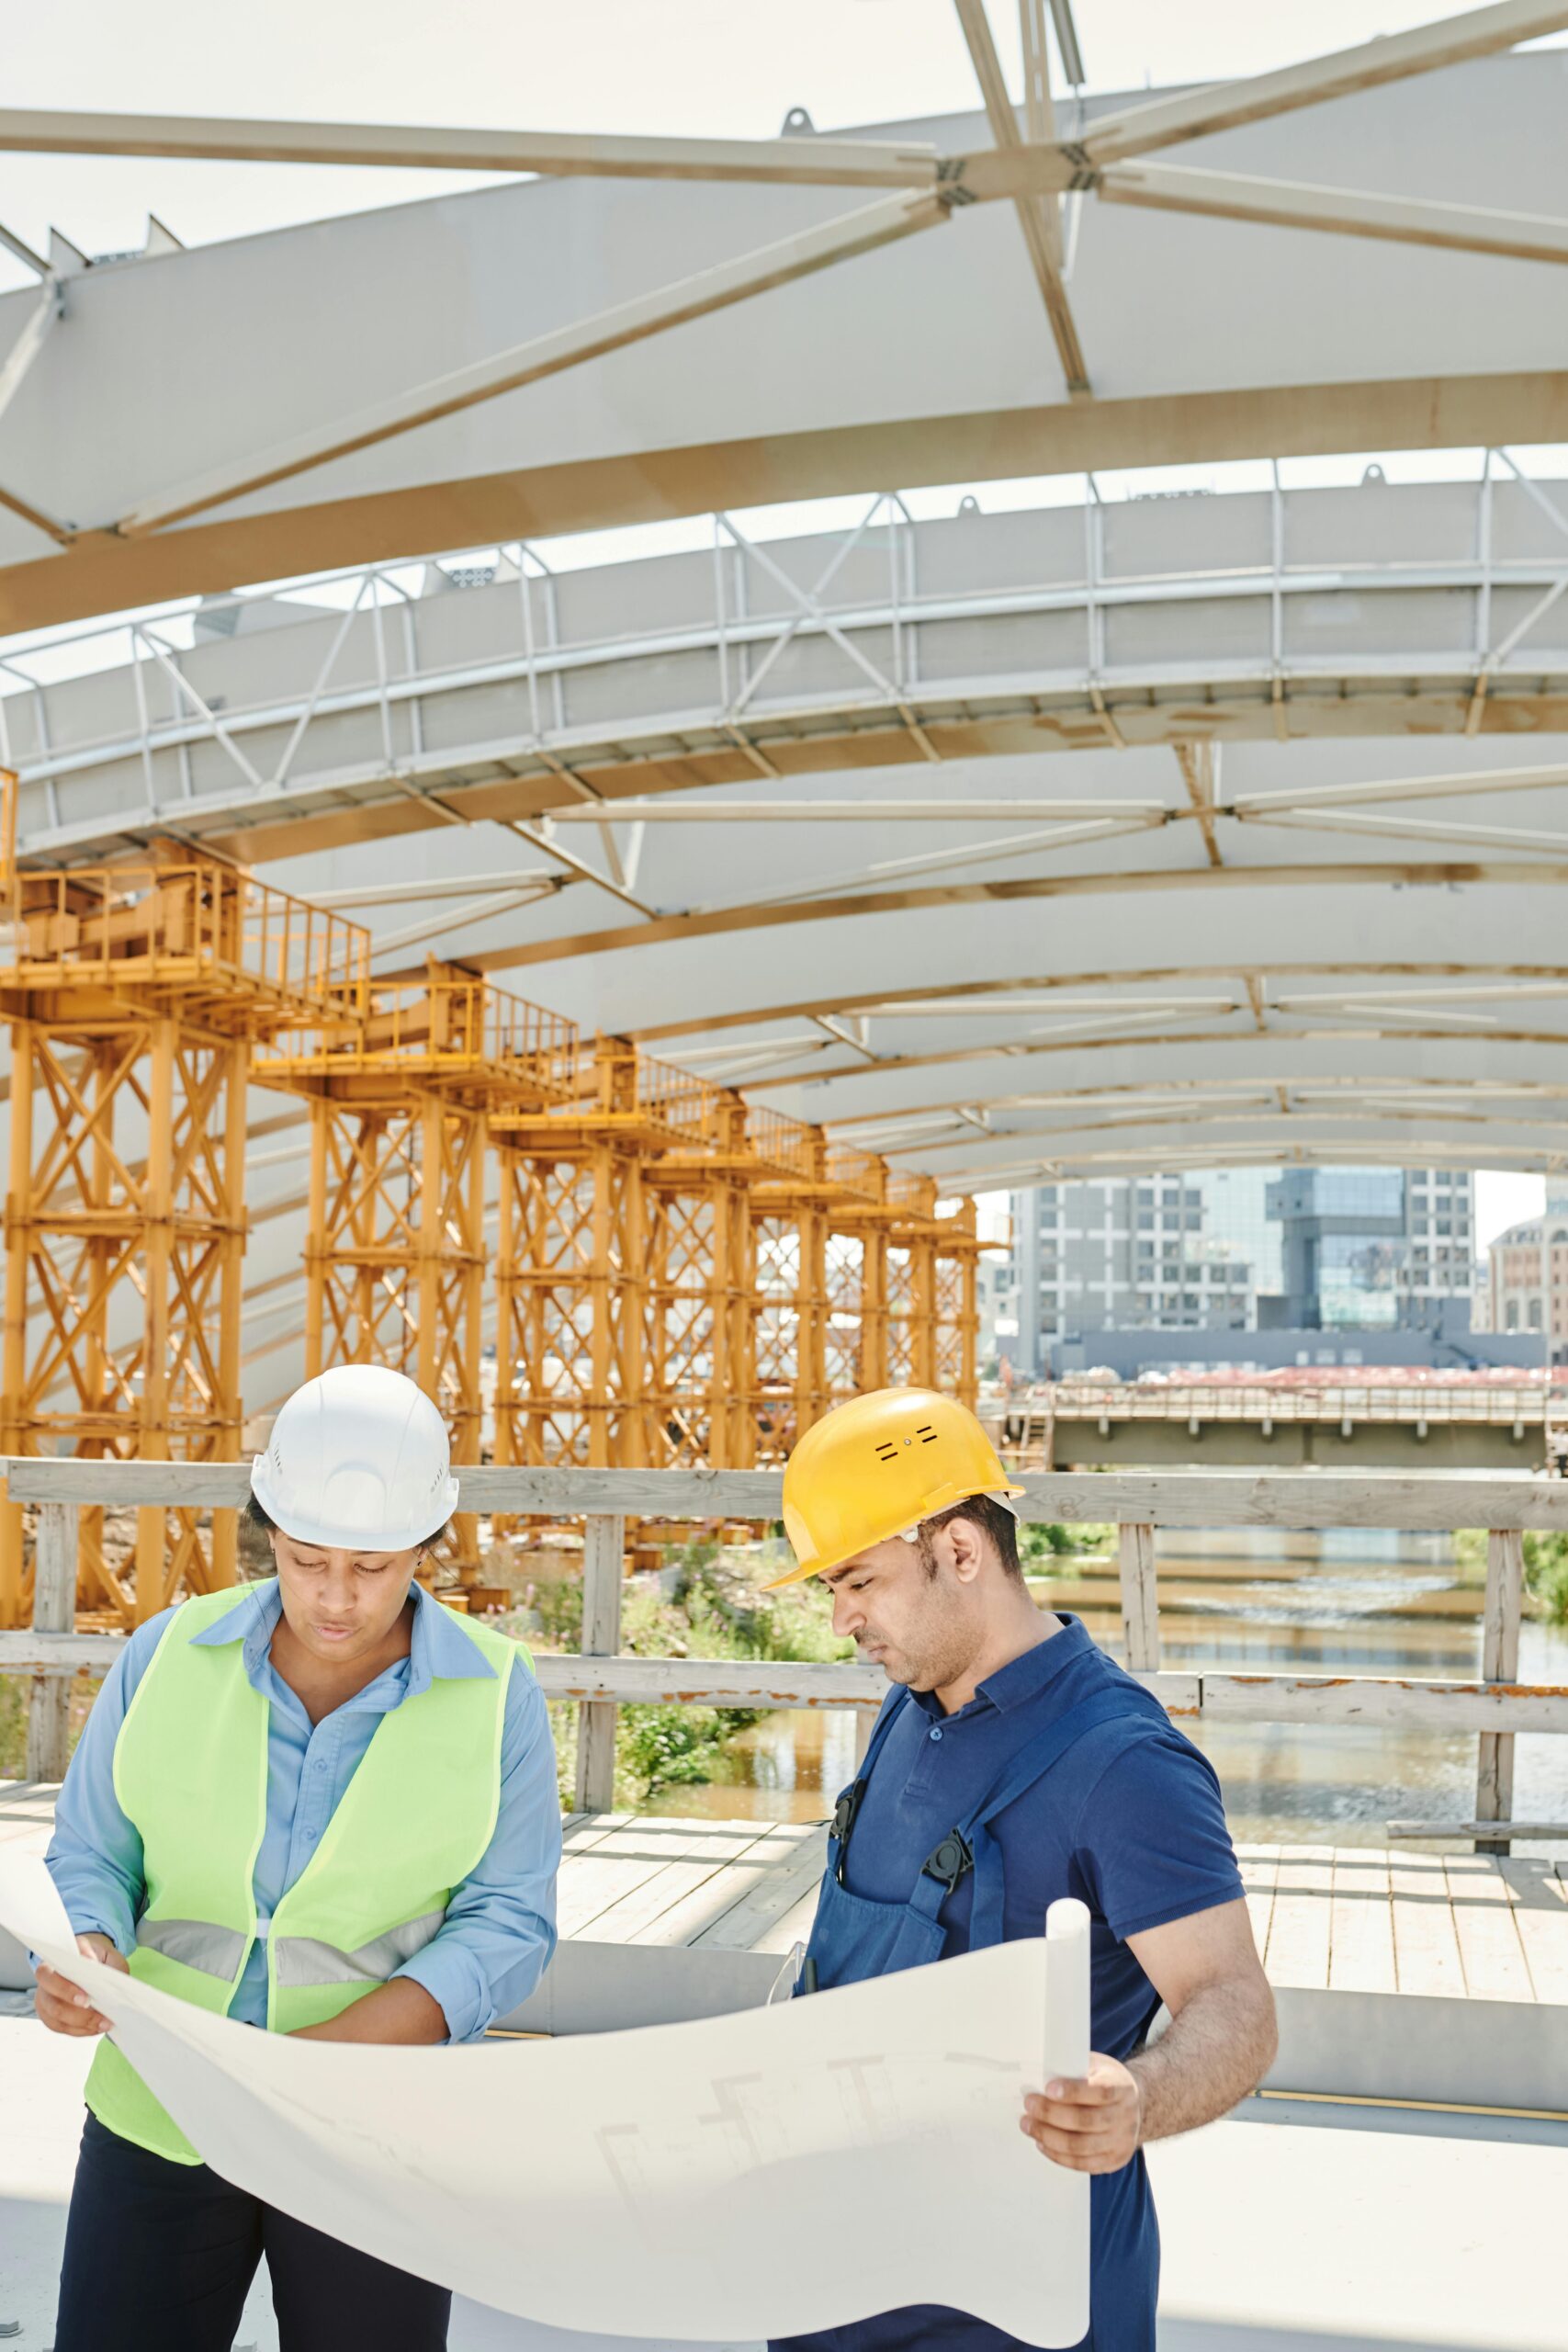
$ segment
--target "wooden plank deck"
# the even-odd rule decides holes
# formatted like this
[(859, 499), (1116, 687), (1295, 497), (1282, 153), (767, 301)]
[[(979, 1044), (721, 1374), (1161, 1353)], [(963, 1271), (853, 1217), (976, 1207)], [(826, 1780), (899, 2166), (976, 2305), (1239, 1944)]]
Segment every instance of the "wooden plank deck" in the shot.
[[(1270, 1980), (1282, 1988), (1430, 1996), (1568, 2007), (1568, 1864), (1520, 1855), (1506, 1859), (1358, 1847), (1260, 1845), (1237, 1849), (1254, 1928)], [(825, 1855), (826, 1829), (821, 1825), (606, 1814), (576, 1816), (566, 1824), (558, 1905), (561, 1935), (603, 1942), (784, 1953), (808, 1931)], [(49, 1785), (0, 1781), (0, 1844), (20, 1843), (43, 1851), (57, 1791)]]

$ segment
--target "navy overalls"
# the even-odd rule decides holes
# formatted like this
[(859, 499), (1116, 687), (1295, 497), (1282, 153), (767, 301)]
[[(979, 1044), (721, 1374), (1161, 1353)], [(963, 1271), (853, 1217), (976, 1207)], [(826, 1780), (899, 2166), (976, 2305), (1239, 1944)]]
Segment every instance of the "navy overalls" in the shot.
[[(866, 1899), (846, 1884), (846, 1864), (865, 1792), (890, 1734), (916, 1702), (906, 1687), (896, 1687), (886, 1700), (858, 1778), (838, 1801), (819, 1905), (796, 1991), (824, 1990), (941, 1959), (948, 1935), (942, 1914), (954, 1887), (973, 1873), (968, 1948), (976, 1949), (1003, 1939), (1003, 1861), (989, 1825), (1042, 1783), (1087, 1735), (1103, 1725), (1123, 1723), (1142, 1739), (1170, 1729), (1159, 1702), (1089, 1643), (1076, 1621), (1066, 1620), (1062, 1651), (1072, 1655), (1077, 1686), (1063, 1712), (1013, 1751), (980, 1797), (932, 1848), (904, 1902)], [(950, 2352), (1005, 2352), (1013, 2340), (962, 2309), (962, 2260), (955, 2248), (954, 2305), (919, 2307), (774, 2345), (772, 2352), (906, 2352), (906, 2347), (948, 2347)], [(1119, 2277), (1118, 2292), (1096, 2296), (1101, 2303), (1124, 2304), (1129, 2291), (1147, 2327), (1134, 2342), (1120, 2329), (1114, 2345), (1090, 2332), (1079, 2352), (1151, 2352), (1158, 2244), (1142, 2154), (1122, 2173), (1091, 2179), (1091, 2199), (1098, 2210), (1111, 2198), (1118, 2207), (1114, 2230), (1095, 2232), (1115, 2260), (1135, 2246), (1140, 2278)], [(1030, 1932), (1044, 1933), (1043, 1914)]]

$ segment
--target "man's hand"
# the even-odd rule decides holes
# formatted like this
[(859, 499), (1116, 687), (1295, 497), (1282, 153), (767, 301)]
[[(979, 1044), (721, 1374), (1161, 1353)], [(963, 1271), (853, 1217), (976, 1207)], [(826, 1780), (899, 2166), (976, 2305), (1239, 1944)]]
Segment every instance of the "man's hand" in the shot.
[(1076, 2080), (1052, 2080), (1042, 2094), (1026, 2094), (1020, 2127), (1047, 2156), (1067, 2168), (1093, 2175), (1119, 2170), (1128, 2163), (1140, 2144), (1143, 2100), (1138, 2080), (1127, 2067), (1109, 2056), (1091, 2052), (1087, 2077)]
[[(73, 2036), (96, 2036), (109, 2030), (111, 2021), (94, 2009), (87, 1995), (53, 1969), (40, 1963), (37, 1972), (36, 2009), (39, 2020), (51, 2031)], [(76, 1938), (78, 1951), (121, 1973), (129, 1973), (128, 1964), (109, 1938), (96, 1932)]]

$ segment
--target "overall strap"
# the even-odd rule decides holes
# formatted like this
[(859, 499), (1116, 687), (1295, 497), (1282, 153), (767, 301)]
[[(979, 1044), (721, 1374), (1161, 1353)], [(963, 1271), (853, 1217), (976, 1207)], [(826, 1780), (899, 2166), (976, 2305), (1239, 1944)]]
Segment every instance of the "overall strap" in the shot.
[(968, 1838), (1029, 1791), (1082, 1736), (1100, 1724), (1122, 1717), (1142, 1721), (1147, 1719), (1133, 1693), (1111, 1685), (1083, 1700), (1031, 1740), (1013, 1757), (1007, 1770), (960, 1826), (959, 1833)]
[(1151, 1717), (1142, 1691), (1112, 1685), (1082, 1702), (1024, 1747), (1013, 1759), (1010, 1769), (954, 1835), (974, 1862), (976, 1883), (970, 1933), (971, 1950), (1002, 1941), (1004, 1889), (999, 1850), (988, 1834), (988, 1823), (1031, 1790), (1089, 1732), (1109, 1722), (1147, 1723)]
[(1004, 1772), (959, 1825), (942, 1838), (924, 1863), (909, 1900), (912, 1910), (935, 1922), (947, 1897), (973, 1867), (976, 1872), (975, 1904), (970, 1932), (971, 1948), (1001, 1940), (1002, 1889), (999, 1858), (987, 1830), (987, 1822), (1035, 1785), (1079, 1738), (1103, 1722), (1134, 1715), (1126, 1690), (1111, 1687), (1078, 1703), (1019, 1750)]
[(894, 1685), (882, 1703), (866, 1752), (853, 1783), (840, 1794), (836, 1805), (829, 1844), (828, 1868), (841, 1887), (844, 1883), (844, 1864), (850, 1839), (863, 1802), (872, 1769), (891, 1727), (910, 1696), (908, 1685)]

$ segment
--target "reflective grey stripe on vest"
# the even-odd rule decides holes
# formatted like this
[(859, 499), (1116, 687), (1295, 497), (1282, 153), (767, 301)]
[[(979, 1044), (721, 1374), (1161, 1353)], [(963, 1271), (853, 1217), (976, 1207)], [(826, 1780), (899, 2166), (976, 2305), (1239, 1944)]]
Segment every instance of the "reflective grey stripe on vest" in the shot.
[(198, 1920), (142, 1918), (136, 1927), (137, 1946), (154, 1951), (188, 1968), (231, 1984), (238, 1977), (244, 1960), (248, 1939), (244, 1934)]
[(284, 1936), (274, 1938), (274, 1965), (278, 1986), (297, 1987), (344, 1982), (378, 1984), (386, 1982), (399, 1966), (423, 1950), (441, 1928), (446, 1914), (439, 1908), (396, 1928), (349, 1952), (316, 1939)]

